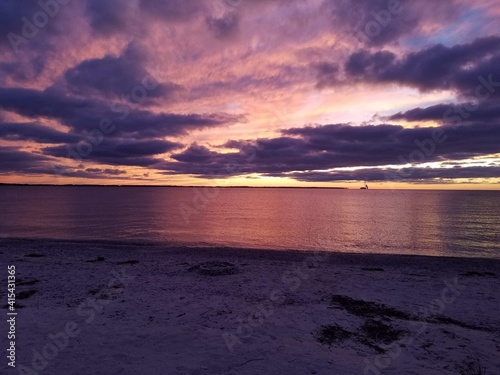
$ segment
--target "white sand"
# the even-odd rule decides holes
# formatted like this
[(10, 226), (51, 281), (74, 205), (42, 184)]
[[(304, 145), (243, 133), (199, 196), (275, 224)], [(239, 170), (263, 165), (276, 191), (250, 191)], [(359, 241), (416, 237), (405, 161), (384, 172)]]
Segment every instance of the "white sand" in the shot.
[[(153, 246), (0, 240), (1, 273), (5, 285), (8, 263), (16, 266), (18, 281), (17, 292), (36, 290), (35, 294), (18, 302), (25, 306), (17, 311), (16, 369), (7, 367), (7, 359), (2, 355), (2, 374), (238, 374), (459, 374), (455, 367), (467, 361), (478, 360), (488, 369), (488, 374), (500, 374), (500, 317), (499, 260), (417, 257), (386, 255), (323, 254), (226, 249), (178, 249)], [(375, 302), (408, 314), (411, 318), (403, 319), (385, 314), (369, 317), (349, 311), (349, 307), (332, 304), (332, 295), (348, 296), (357, 301)], [(370, 318), (406, 333), (382, 354), (376, 350), (385, 346), (378, 338), (369, 338), (361, 328)], [(238, 273), (218, 276), (203, 275), (200, 269), (187, 270), (206, 261), (229, 262), (235, 266)], [(336, 341), (330, 345), (318, 343), (318, 332), (322, 326), (336, 324), (352, 334), (345, 339)], [(0, 339), (2, 350), (8, 349), (5, 328)], [(3, 306), (6, 300), (5, 287), (0, 290)], [(118, 263), (137, 259), (137, 264), (118, 265)], [(436, 320), (435, 315), (440, 315), (455, 320)], [(480, 272), (474, 276), (465, 275), (471, 271)], [(104, 256), (104, 261), (88, 262)], [(26, 257), (39, 253), (44, 257)], [(65, 329), (74, 337), (66, 336)]]

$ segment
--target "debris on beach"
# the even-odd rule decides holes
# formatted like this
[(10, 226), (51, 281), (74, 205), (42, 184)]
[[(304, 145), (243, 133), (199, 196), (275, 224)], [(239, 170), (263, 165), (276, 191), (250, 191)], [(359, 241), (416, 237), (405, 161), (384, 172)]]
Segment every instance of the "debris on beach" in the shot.
[(232, 275), (240, 272), (236, 265), (229, 262), (207, 261), (196, 265), (189, 268), (188, 269), (189, 272), (196, 271), (200, 274), (204, 275), (213, 276)]

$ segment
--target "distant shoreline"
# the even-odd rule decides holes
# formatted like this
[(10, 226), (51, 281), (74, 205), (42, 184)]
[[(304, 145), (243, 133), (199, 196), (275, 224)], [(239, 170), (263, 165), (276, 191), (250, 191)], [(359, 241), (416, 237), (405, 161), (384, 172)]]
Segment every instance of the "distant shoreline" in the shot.
[(20, 184), (0, 183), (0, 186), (33, 186), (68, 187), (146, 187), (169, 188), (211, 188), (234, 189), (240, 188), (263, 189), (324, 189), (347, 190), (357, 190), (344, 187), (318, 187), (284, 186), (222, 186), (218, 185), (214, 186), (206, 185), (119, 185), (115, 184), (111, 185), (85, 184)]
[(395, 190), (402, 191), (475, 191), (482, 192), (487, 191), (491, 192), (496, 191), (500, 191), (499, 189), (431, 189), (405, 188), (398, 188), (394, 189), (388, 188), (380, 188), (362, 189), (355, 187), (351, 188), (347, 187), (299, 186), (246, 186), (200, 185), (132, 185), (108, 184), (104, 185), (94, 184), (26, 184), (4, 183), (0, 183), (0, 187), (4, 186), (23, 187), (97, 187), (142, 188), (146, 187), (151, 188), (195, 188), (240, 189), (296, 189), (319, 190), (349, 190), (356, 191), (360, 190), (385, 191), (393, 191)]

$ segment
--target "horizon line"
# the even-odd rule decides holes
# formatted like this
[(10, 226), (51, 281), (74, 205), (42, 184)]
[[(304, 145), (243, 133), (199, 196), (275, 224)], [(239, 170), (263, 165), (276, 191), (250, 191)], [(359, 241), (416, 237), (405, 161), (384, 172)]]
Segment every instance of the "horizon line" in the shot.
[[(27, 183), (0, 183), (0, 186), (35, 186), (58, 187), (145, 187), (168, 188), (211, 188), (234, 189), (240, 188), (241, 189), (319, 189), (342, 190), (365, 190), (360, 188), (340, 187), (333, 186), (331, 187), (323, 186), (251, 186), (247, 185), (243, 186), (233, 185), (228, 186), (218, 185), (139, 185), (117, 184), (45, 184), (37, 183), (33, 184)], [(405, 190), (450, 191), (499, 191), (499, 189), (445, 189), (441, 188), (431, 189), (405, 188), (398, 187), (400, 188), (371, 188), (366, 190)]]

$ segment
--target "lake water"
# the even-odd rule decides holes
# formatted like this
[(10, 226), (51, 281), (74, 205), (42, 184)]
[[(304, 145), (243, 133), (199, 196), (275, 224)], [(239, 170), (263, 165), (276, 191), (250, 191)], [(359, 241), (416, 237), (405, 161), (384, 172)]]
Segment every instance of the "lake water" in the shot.
[(259, 189), (232, 188), (224, 189), (190, 188), (120, 187), (30, 187), (0, 186), (0, 238), (142, 241), (195, 246), (221, 246), (272, 249), (322, 250), (350, 252), (461, 256), (500, 258), (500, 191), (400, 191), (263, 188)]

